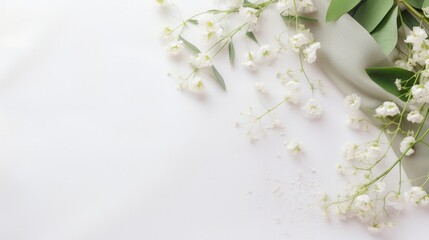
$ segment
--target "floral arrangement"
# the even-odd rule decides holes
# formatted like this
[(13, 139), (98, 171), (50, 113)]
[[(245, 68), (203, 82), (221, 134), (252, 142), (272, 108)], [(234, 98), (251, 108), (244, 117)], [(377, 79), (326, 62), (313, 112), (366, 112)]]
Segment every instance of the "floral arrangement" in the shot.
[[(236, 125), (246, 128), (246, 133), (251, 142), (255, 142), (265, 131), (284, 128), (281, 122), (276, 116), (276, 112), (281, 104), (298, 104), (302, 88), (300, 79), (304, 80), (311, 97), (301, 106), (304, 116), (309, 119), (316, 119), (322, 117), (323, 109), (318, 99), (321, 90), (304, 68), (309, 64), (317, 63), (319, 51), (323, 50), (323, 44), (317, 40), (308, 26), (316, 27), (319, 21), (334, 22), (343, 17), (352, 17), (377, 43), (391, 65), (387, 67), (371, 67), (364, 69), (369, 79), (390, 95), (388, 99), (381, 99), (379, 106), (362, 112), (362, 105), (365, 101), (358, 92), (346, 96), (344, 103), (350, 112), (347, 123), (353, 129), (364, 130), (368, 128), (368, 121), (379, 127), (380, 133), (377, 138), (365, 143), (348, 144), (344, 151), (345, 163), (336, 165), (338, 172), (344, 176), (346, 188), (344, 192), (333, 197), (323, 196), (322, 206), (327, 214), (333, 213), (341, 218), (355, 219), (366, 224), (371, 232), (377, 232), (393, 225), (394, 212), (403, 210), (406, 204), (421, 206), (429, 206), (429, 196), (425, 189), (428, 189), (429, 173), (414, 179), (406, 179), (403, 175), (403, 162), (410, 160), (420, 151), (427, 157), (429, 144), (426, 140), (429, 130), (427, 123), (429, 112), (429, 42), (428, 38), (429, 18), (429, 0), (330, 0), (323, 19), (315, 17), (318, 3), (324, 0), (217, 0), (218, 8), (202, 12), (180, 21), (175, 27), (166, 27), (163, 31), (163, 37), (166, 42), (166, 51), (173, 56), (184, 54), (186, 49), (191, 53), (189, 58), (190, 74), (178, 78), (178, 89), (200, 94), (204, 89), (205, 81), (202, 76), (211, 75), (223, 90), (228, 89), (223, 77), (212, 61), (223, 52), (228, 52), (230, 64), (234, 65), (236, 61), (236, 51), (234, 45), (240, 35), (254, 43), (254, 50), (243, 53), (244, 59), (242, 66), (250, 71), (254, 71), (277, 60), (278, 56), (288, 51), (296, 52), (301, 68), (277, 73), (277, 77), (284, 87), (284, 97), (275, 105), (260, 113), (256, 113), (251, 109), (240, 114), (247, 120)], [(285, 29), (276, 38), (277, 46), (260, 44), (257, 37), (258, 25), (261, 15), (274, 13), (285, 22)], [(287, 150), (296, 155), (301, 154), (303, 147), (298, 141), (285, 142)], [(198, 33), (204, 41), (200, 44), (191, 43), (186, 36), (188, 32)], [(167, 0), (155, 0), (158, 4), (172, 11), (177, 11), (177, 7)], [(258, 92), (264, 93), (264, 84), (259, 82), (254, 85)], [(387, 158), (388, 152), (393, 149), (398, 157), (392, 160)], [(270, 118), (269, 124), (264, 124), (266, 118)]]

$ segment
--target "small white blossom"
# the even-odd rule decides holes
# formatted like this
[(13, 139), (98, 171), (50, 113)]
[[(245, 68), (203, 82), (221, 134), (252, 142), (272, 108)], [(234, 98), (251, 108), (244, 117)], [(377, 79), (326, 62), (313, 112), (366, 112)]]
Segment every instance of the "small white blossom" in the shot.
[(361, 104), (361, 97), (356, 94), (353, 94), (346, 96), (344, 103), (347, 108), (351, 110), (358, 110), (360, 108)]
[(387, 101), (382, 104), (384, 105), (382, 105), (375, 110), (377, 115), (383, 117), (390, 116), (394, 116), (400, 113), (400, 111), (398, 107), (394, 102), (389, 102)]
[[(415, 144), (415, 138), (411, 136), (408, 136), (403, 139), (400, 144), (400, 150), (403, 154), (404, 152), (406, 156), (409, 156), (415, 152), (413, 148), (410, 148), (411, 147)], [(409, 147), (410, 149), (408, 149)]]
[(354, 206), (355, 209), (362, 212), (366, 214), (366, 213), (370, 211), (372, 207), (372, 205), (370, 197), (366, 194), (362, 195), (360, 195), (356, 197), (355, 201)]
[(360, 153), (360, 160), (367, 164), (372, 164), (377, 161), (381, 159), (383, 156), (383, 152), (379, 144), (379, 143), (376, 142), (369, 145), (361, 152)]
[(386, 201), (386, 205), (396, 210), (400, 211), (404, 209), (405, 205), (404, 199), (401, 196), (401, 195), (394, 193), (396, 194), (391, 194), (387, 196)]
[(277, 57), (276, 53), (272, 48), (270, 45), (265, 45), (261, 46), (258, 52), (258, 62), (269, 64), (271, 64)]
[(386, 227), (385, 224), (374, 224), (370, 226), (369, 225), (368, 230), (369, 232), (375, 234), (379, 233)]
[(165, 48), (165, 49), (169, 54), (174, 56), (180, 54), (184, 47), (184, 45), (183, 41), (179, 40), (175, 40), (170, 42), (169, 42)]
[(426, 82), (426, 84), (423, 85), (423, 84), (414, 85), (411, 89), (411, 91), (413, 99), (414, 100), (418, 103), (429, 103), (429, 86)]
[(258, 69), (258, 67), (255, 60), (255, 53), (251, 51), (252, 52), (248, 52), (245, 57), (246, 61), (243, 64), (243, 66), (247, 69), (251, 71), (254, 71)]
[(347, 126), (348, 126), (353, 129), (358, 130), (366, 130), (367, 128), (367, 126), (363, 123), (365, 123), (364, 119), (358, 114), (357, 113), (347, 114), (346, 122)]
[(302, 152), (302, 146), (299, 142), (295, 141), (291, 141), (289, 142), (285, 142), (286, 147), (289, 152), (295, 155), (297, 155)]
[(312, 98), (310, 98), (302, 108), (304, 112), (304, 116), (309, 119), (315, 119), (321, 117), (323, 111), (322, 106), (316, 99)]
[(297, 104), (299, 101), (301, 89), (301, 84), (296, 80), (292, 80), (288, 81), (284, 84), (286, 92), (285, 91), (285, 95), (284, 95), (288, 102), (295, 104)]
[(357, 154), (358, 149), (358, 145), (354, 144), (347, 144), (345, 147), (343, 154), (345, 160), (351, 161), (355, 159)]
[(308, 29), (300, 32), (291, 37), (289, 40), (290, 43), (293, 51), (298, 53), (301, 49), (303, 47), (313, 42), (314, 38), (312, 34), (309, 29)]
[(172, 28), (167, 26), (168, 27), (164, 27), (162, 33), (162, 38), (165, 40), (171, 40), (171, 39), (173, 36), (173, 32), (174, 32)]
[(198, 26), (203, 36), (206, 40), (210, 40), (216, 37), (220, 37), (222, 35), (223, 31), (223, 30), (213, 14), (205, 14), (199, 18), (198, 21)]
[(406, 197), (407, 201), (411, 202), (414, 205), (422, 205), (424, 206), (428, 204), (428, 203), (427, 199), (429, 198), (427, 194), (421, 187), (415, 186), (408, 191), (404, 193)]
[(396, 87), (399, 91), (402, 90), (402, 83), (401, 79), (396, 79), (395, 81), (395, 85)]
[(188, 90), (194, 93), (201, 93), (203, 91), (204, 87), (204, 85), (201, 78), (199, 77), (195, 77), (193, 78), (188, 80)]
[(298, 8), (298, 12), (301, 13), (312, 13), (316, 11), (317, 10), (312, 1), (313, 0), (300, 0), (297, 2)]
[(406, 69), (407, 70), (412, 71), (414, 67), (415, 64), (414, 64), (412, 60), (410, 61), (409, 59), (409, 61), (402, 59), (397, 59), (394, 64), (395, 64), (395, 66)]
[(276, 7), (280, 14), (284, 16), (295, 15), (295, 8), (293, 0), (280, 0), (276, 3)]
[(191, 58), (191, 62), (194, 67), (200, 69), (200, 68), (212, 66), (212, 57), (210, 54), (206, 53), (198, 53), (197, 55)]
[(413, 50), (417, 50), (421, 48), (421, 46), (424, 42), (424, 41), (428, 36), (425, 30), (419, 27), (413, 27), (413, 29), (410, 34), (407, 37), (405, 40), (406, 43), (409, 43), (413, 45)]
[(336, 171), (341, 175), (346, 176), (348, 173), (347, 169), (348, 171), (349, 169), (347, 167), (342, 164), (336, 164)]
[(279, 0), (276, 5), (276, 7), (280, 13), (284, 16), (295, 15), (297, 15), (297, 13), (312, 13), (316, 11), (317, 10), (312, 1), (313, 0)]
[(257, 9), (246, 7), (240, 7), (239, 11), (239, 15), (240, 15), (244, 18), (246, 22), (249, 26), (249, 31), (257, 30), (256, 29), (256, 25), (258, 21), (258, 16), (256, 15), (258, 11)]
[(254, 85), (255, 88), (257, 92), (262, 94), (266, 92), (265, 87), (265, 83), (263, 82), (256, 82)]
[(413, 111), (411, 111), (407, 116), (407, 120), (413, 123), (421, 123), (424, 119), (424, 117), (419, 111), (415, 110)]
[(311, 63), (315, 62), (317, 57), (316, 52), (321, 46), (320, 42), (315, 42), (305, 48), (303, 51), (305, 58), (307, 61), (307, 62), (311, 64)]

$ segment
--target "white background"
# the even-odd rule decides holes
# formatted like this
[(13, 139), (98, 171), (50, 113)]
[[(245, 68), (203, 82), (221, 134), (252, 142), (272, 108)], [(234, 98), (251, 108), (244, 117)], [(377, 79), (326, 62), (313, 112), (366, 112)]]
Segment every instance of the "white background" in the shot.
[[(139, 239), (156, 240), (179, 239), (189, 240), (232, 239), (392, 239), (417, 238), (426, 233), (428, 211), (411, 209), (395, 219), (399, 226), (383, 235), (373, 236), (360, 224), (326, 219), (316, 204), (316, 194), (321, 191), (335, 193), (342, 188), (334, 168), (336, 163), (341, 161), (341, 149), (345, 142), (371, 139), (371, 133), (358, 133), (350, 130), (343, 124), (346, 112), (342, 105), (343, 97), (315, 66), (309, 67), (309, 73), (321, 81), (325, 95), (319, 97), (325, 107), (323, 118), (317, 121), (305, 121), (298, 107), (284, 106), (279, 112), (286, 126), (284, 136), (270, 134), (256, 144), (249, 143), (242, 129), (234, 129), (234, 123), (240, 113), (253, 104), (257, 110), (262, 110), (261, 103), (270, 106), (279, 101), (279, 92), (275, 90), (275, 73), (298, 63), (293, 54), (282, 57), (277, 64), (263, 69), (256, 74), (250, 74), (239, 66), (231, 68), (225, 55), (216, 64), (227, 82), (228, 92), (224, 93), (212, 80), (206, 79), (207, 94), (199, 97), (176, 90), (175, 75), (188, 73), (187, 66), (179, 59), (170, 61), (164, 52), (160, 34), (162, 26), (170, 22), (171, 18), (151, 0), (1, 0), (0, 8), (0, 240), (84, 240)], [(185, 17), (207, 8), (207, 1), (178, 0), (177, 4)], [(304, 155), (296, 159), (287, 153), (282, 142), (295, 139), (301, 141), (304, 147)], [(262, 41), (271, 42), (282, 25), (280, 23), (260, 32)], [(271, 94), (259, 98), (253, 87), (255, 81), (265, 81)], [(237, 47), (239, 61), (247, 48), (256, 47), (248, 42)]]

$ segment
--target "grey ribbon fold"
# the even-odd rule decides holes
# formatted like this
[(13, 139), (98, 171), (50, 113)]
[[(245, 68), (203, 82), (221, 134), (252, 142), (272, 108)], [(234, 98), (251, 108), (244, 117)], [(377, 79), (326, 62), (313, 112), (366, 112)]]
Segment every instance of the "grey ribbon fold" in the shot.
[[(380, 105), (385, 101), (392, 100), (396, 102), (400, 107), (404, 107), (404, 103), (394, 96), (386, 92), (372, 81), (364, 70), (369, 67), (394, 66), (383, 53), (377, 43), (367, 31), (349, 15), (344, 15), (338, 20), (332, 23), (325, 23), (325, 16), (330, 0), (315, 0), (315, 4), (318, 9), (317, 17), (319, 22), (309, 26), (317, 41), (321, 42), (322, 47), (318, 53), (318, 58), (317, 62), (319, 66), (342, 93), (346, 95), (356, 93), (362, 97), (362, 105), (361, 110), (373, 121), (374, 109)], [(414, 179), (428, 175), (429, 169), (429, 148), (418, 144), (415, 148), (416, 152), (402, 161), (404, 169), (409, 179)], [(399, 143), (405, 136), (400, 133), (393, 144), (393, 150), (398, 157), (401, 154), (399, 150)], [(409, 123), (405, 123), (403, 127), (409, 129), (417, 128)], [(422, 179), (411, 184), (418, 185), (422, 184), (425, 179)], [(429, 183), (425, 187), (426, 191), (429, 191)]]

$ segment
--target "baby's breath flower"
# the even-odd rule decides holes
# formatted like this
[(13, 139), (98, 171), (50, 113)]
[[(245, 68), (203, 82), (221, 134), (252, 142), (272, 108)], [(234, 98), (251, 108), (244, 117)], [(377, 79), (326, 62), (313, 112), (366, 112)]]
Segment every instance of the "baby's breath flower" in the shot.
[(369, 232), (374, 234), (379, 233), (383, 230), (385, 230), (383, 229), (387, 226), (384, 224), (374, 224), (370, 226), (369, 225), (368, 230)]
[(345, 148), (343, 153), (344, 159), (350, 161), (355, 160), (357, 153), (358, 149), (358, 145), (354, 144), (346, 144)]
[(407, 116), (407, 120), (413, 123), (421, 123), (424, 119), (424, 117), (419, 111), (415, 110), (413, 111), (411, 111)]
[(297, 4), (298, 12), (301, 13), (312, 13), (316, 11), (317, 10), (312, 1), (313, 0), (300, 0), (296, 2), (298, 3)]
[(164, 40), (166, 40), (171, 39), (173, 34), (173, 30), (172, 28), (167, 26), (166, 28), (165, 26), (162, 32), (162, 36)]
[(408, 191), (404, 193), (407, 200), (408, 201), (412, 203), (414, 205), (420, 205), (425, 206), (428, 204), (428, 200), (429, 196), (427, 194), (421, 187), (415, 186)]
[(300, 32), (291, 37), (289, 40), (290, 43), (293, 51), (298, 53), (301, 49), (303, 47), (313, 42), (314, 38), (312, 34), (308, 28), (307, 30), (303, 30)]
[(255, 53), (251, 51), (247, 53), (245, 57), (246, 60), (243, 64), (243, 66), (247, 69), (251, 71), (254, 71), (258, 69), (258, 67), (255, 60)]
[(265, 83), (263, 82), (256, 82), (254, 85), (255, 89), (257, 92), (262, 94), (266, 92), (265, 87)]
[(370, 198), (369, 195), (365, 194), (355, 197), (354, 209), (366, 215), (371, 209), (372, 207), (372, 203)]
[(184, 48), (183, 41), (179, 40), (174, 40), (170, 42), (169, 42), (165, 48), (165, 49), (169, 54), (175, 56), (173, 55), (178, 55), (183, 49)]
[(192, 65), (196, 68), (200, 69), (200, 68), (212, 66), (212, 57), (210, 54), (206, 53), (198, 53), (197, 55), (192, 57), (191, 60)]
[(318, 9), (316, 9), (312, 0), (279, 0), (276, 5), (277, 10), (284, 16), (296, 15), (300, 13), (312, 13), (316, 11)]
[(414, 64), (412, 60), (397, 59), (394, 64), (395, 64), (395, 66), (406, 69), (407, 70), (412, 71), (414, 67), (415, 64)]
[(270, 64), (277, 58), (276, 53), (272, 48), (270, 45), (265, 45), (261, 46), (258, 52), (258, 62), (269, 64)]
[(405, 204), (404, 200), (400, 194), (395, 193), (393, 194), (389, 194), (386, 198), (386, 205), (398, 211), (404, 210)]
[(316, 99), (312, 98), (310, 99), (309, 99), (303, 107), (302, 109), (303, 109), (305, 117), (309, 119), (315, 119), (321, 117), (323, 110), (322, 111), (322, 106)]
[(344, 103), (347, 108), (351, 110), (358, 110), (360, 108), (361, 102), (361, 97), (360, 97), (356, 94), (352, 94), (347, 96), (346, 97)]
[(249, 31), (253, 31), (256, 30), (256, 25), (258, 21), (258, 16), (255, 14), (259, 11), (253, 8), (245, 7), (241, 6), (239, 10), (239, 15), (240, 15), (244, 18), (245, 22), (249, 25)]
[(280, 0), (276, 3), (276, 7), (280, 14), (284, 16), (295, 15), (295, 8), (293, 0)]
[(387, 102), (385, 102), (375, 110), (377, 115), (383, 117), (390, 116), (394, 116), (400, 113), (400, 111), (397, 105), (393, 102), (385, 101)]
[(285, 94), (285, 100), (286, 98), (288, 102), (295, 104), (297, 104), (299, 101), (301, 89), (301, 87), (300, 83), (296, 80), (289, 80), (291, 81), (287, 81), (284, 85), (286, 91)]
[(379, 143), (375, 142), (371, 144), (370, 144), (363, 149), (362, 152), (359, 152), (360, 161), (361, 161), (366, 164), (370, 164), (370, 165), (379, 160), (383, 157), (383, 152), (381, 148)]
[(299, 142), (295, 141), (288, 141), (290, 142), (285, 142), (286, 147), (289, 152), (295, 155), (297, 155), (302, 152), (302, 146)]
[(198, 27), (199, 27), (202, 34), (206, 40), (210, 40), (215, 37), (219, 37), (223, 34), (223, 30), (213, 14), (205, 14), (198, 19)]
[(188, 83), (188, 90), (194, 93), (201, 93), (203, 91), (204, 87), (204, 85), (201, 78), (197, 76), (189, 80)]
[(411, 32), (404, 41), (404, 42), (409, 43), (413, 45), (413, 50), (421, 49), (420, 48), (424, 41), (428, 36), (425, 30), (420, 27), (413, 27), (413, 29)]
[(305, 58), (307, 61), (307, 62), (311, 64), (312, 63), (316, 61), (317, 55), (316, 57), (316, 52), (321, 46), (320, 42), (315, 42), (305, 48), (303, 51)]
[(354, 113), (347, 115), (346, 124), (351, 128), (357, 130), (364, 130), (368, 127), (363, 123), (365, 123), (363, 118), (358, 114)]
[(423, 84), (414, 85), (411, 89), (411, 91), (413, 99), (414, 100), (418, 103), (429, 103), (429, 84), (427, 83), (423, 85)]
[(403, 154), (404, 152), (406, 156), (409, 156), (415, 152), (414, 149), (410, 148), (411, 147), (415, 144), (415, 138), (411, 136), (408, 136), (403, 139), (400, 144), (400, 150)]
[(402, 83), (401, 79), (396, 79), (395, 82), (394, 81), (396, 87), (399, 91), (402, 90)]

